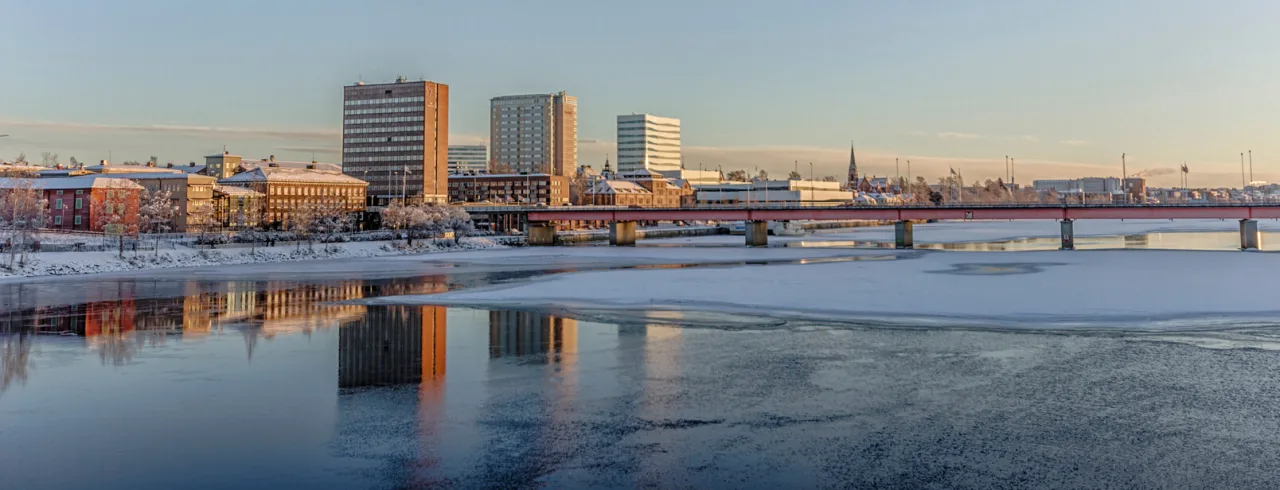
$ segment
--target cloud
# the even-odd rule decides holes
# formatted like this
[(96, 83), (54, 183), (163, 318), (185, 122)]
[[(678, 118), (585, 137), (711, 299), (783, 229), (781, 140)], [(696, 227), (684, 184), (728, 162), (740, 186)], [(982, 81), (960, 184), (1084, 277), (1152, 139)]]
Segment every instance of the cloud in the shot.
[(71, 132), (88, 133), (121, 132), (193, 135), (200, 136), (223, 136), (255, 138), (341, 138), (341, 129), (291, 129), (205, 126), (183, 125), (118, 125), (40, 121), (0, 121), (0, 126), (6, 126)]
[(980, 135), (968, 133), (954, 132), (940, 132), (935, 135), (939, 138), (948, 139), (979, 139), (984, 138)]
[(1063, 140), (1058, 143), (1068, 146), (1076, 146), (1076, 147), (1088, 145), (1088, 141), (1076, 139), (1069, 139), (1067, 140)]

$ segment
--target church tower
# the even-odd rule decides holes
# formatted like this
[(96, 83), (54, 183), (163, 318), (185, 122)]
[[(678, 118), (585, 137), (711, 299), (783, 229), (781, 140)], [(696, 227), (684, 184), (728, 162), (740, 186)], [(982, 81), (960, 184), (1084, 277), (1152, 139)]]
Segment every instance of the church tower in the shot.
[(851, 141), (848, 171), (848, 188), (851, 190), (856, 190), (860, 182), (856, 161), (853, 144)]

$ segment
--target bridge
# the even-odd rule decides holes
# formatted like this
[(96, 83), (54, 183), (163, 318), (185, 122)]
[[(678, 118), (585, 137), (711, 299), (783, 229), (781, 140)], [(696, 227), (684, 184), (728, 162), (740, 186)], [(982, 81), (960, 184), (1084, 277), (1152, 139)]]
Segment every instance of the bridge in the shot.
[(1047, 204), (973, 204), (952, 203), (941, 205), (808, 207), (800, 206), (704, 206), (684, 208), (644, 208), (601, 206), (528, 207), (482, 207), (474, 210), (480, 213), (514, 213), (527, 228), (529, 245), (553, 245), (556, 222), (593, 221), (610, 223), (610, 244), (622, 246), (635, 244), (636, 223), (644, 221), (741, 221), (745, 223), (746, 246), (767, 246), (767, 222), (802, 220), (822, 221), (843, 220), (895, 221), (895, 243), (898, 248), (913, 248), (913, 222), (929, 220), (1055, 220), (1061, 223), (1062, 249), (1074, 249), (1073, 223), (1080, 219), (1227, 219), (1240, 220), (1241, 249), (1258, 249), (1257, 219), (1280, 219), (1280, 203), (1239, 204), (1079, 205)]

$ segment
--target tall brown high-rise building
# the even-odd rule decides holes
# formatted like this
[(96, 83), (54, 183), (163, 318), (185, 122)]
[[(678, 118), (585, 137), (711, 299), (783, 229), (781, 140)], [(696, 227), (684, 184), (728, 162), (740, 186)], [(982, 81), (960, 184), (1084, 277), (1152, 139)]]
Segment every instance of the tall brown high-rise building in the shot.
[(541, 173), (563, 176), (577, 168), (577, 99), (562, 92), (555, 94), (543, 94), (504, 96), (491, 99), (490, 163), (493, 171), (503, 171)]
[(439, 202), (448, 201), (448, 85), (429, 81), (408, 81), (402, 77), (392, 84), (357, 84), (344, 87), (343, 152), (343, 170), (346, 174), (369, 182), (368, 203), (375, 206), (385, 205), (395, 199), (419, 200)]

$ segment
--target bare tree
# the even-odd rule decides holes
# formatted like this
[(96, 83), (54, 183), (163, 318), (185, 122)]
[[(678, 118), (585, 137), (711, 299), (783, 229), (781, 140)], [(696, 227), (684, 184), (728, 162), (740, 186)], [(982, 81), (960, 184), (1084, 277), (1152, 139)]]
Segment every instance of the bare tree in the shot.
[(802, 180), (802, 178), (801, 174), (797, 171), (794, 170), (789, 172), (788, 176), (788, 180)]
[(8, 388), (16, 383), (24, 384), (28, 378), (30, 368), (32, 364), (31, 359), (31, 353), (34, 342), (25, 332), (21, 331), (17, 334), (5, 335), (3, 349), (0, 353), (0, 394), (4, 393)]
[(107, 235), (117, 235), (119, 240), (119, 255), (123, 258), (124, 246), (124, 236), (136, 231), (136, 226), (129, 223), (127, 219), (128, 214), (128, 197), (129, 191), (125, 189), (109, 188), (91, 194), (90, 207), (92, 215), (98, 216), (102, 231)]
[(9, 267), (13, 267), (16, 258), (20, 264), (25, 264), (27, 252), (34, 242), (35, 235), (44, 225), (47, 214), (47, 204), (42, 190), (34, 178), (11, 178), (7, 187), (0, 190), (0, 230), (4, 231), (6, 244), (10, 254)]
[(336, 236), (350, 231), (353, 222), (351, 214), (346, 208), (341, 198), (327, 198), (311, 205), (313, 209), (312, 233), (324, 242), (333, 241)]
[(748, 180), (747, 173), (743, 170), (740, 169), (731, 171), (725, 175), (726, 180), (733, 182), (744, 182)]
[(78, 167), (80, 164), (77, 159), (73, 156), (69, 158), (69, 165), (73, 167)]
[(298, 240), (297, 246), (300, 250), (301, 241), (305, 239), (310, 247), (314, 228), (317, 215), (315, 207), (307, 205), (302, 205), (293, 210), (289, 216), (289, 220), (287, 224), (287, 230), (293, 233)]
[(763, 169), (760, 169), (757, 174), (756, 178), (760, 180), (767, 180), (769, 179), (769, 175), (767, 171)]
[[(173, 229), (173, 223), (179, 209), (174, 203), (170, 191), (158, 188), (145, 193), (139, 208), (139, 217), (141, 230), (145, 233), (157, 234), (168, 233)], [(156, 254), (159, 252), (159, 236), (155, 236), (155, 243)]]
[(489, 173), (494, 174), (508, 174), (515, 173), (511, 165), (504, 163), (495, 161), (489, 164)]
[(45, 167), (51, 168), (55, 167), (59, 164), (58, 160), (59, 158), (58, 154), (49, 152), (43, 152), (41, 155), (41, 165)]
[(25, 152), (21, 152), (14, 160), (14, 164), (19, 165), (25, 165), (29, 164)]
[(838, 179), (834, 176), (825, 176), (821, 178), (823, 182), (838, 182)]

